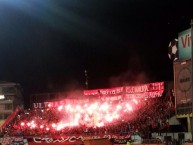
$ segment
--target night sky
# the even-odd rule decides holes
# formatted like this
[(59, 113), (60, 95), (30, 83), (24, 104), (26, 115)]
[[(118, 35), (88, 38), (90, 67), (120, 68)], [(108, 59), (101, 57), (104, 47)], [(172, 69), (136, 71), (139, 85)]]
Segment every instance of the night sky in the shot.
[(101, 0), (8, 0), (0, 0), (0, 80), (4, 81), (20, 83), (24, 91), (28, 94), (48, 92), (66, 91), (85, 87), (85, 76), (84, 71), (88, 70), (89, 89), (114, 87), (129, 84), (135, 84), (159, 81), (164, 81), (173, 80), (173, 71), (172, 62), (168, 57), (168, 45), (171, 40), (177, 37), (179, 32), (190, 28), (190, 22), (193, 17), (193, 7), (190, 1), (185, 0), (181, 1), (171, 0)]

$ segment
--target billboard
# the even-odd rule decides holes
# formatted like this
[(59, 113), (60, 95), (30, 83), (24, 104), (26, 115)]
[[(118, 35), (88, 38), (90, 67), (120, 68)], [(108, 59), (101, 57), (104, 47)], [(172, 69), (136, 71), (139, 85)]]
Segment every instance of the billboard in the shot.
[(188, 29), (179, 33), (178, 36), (178, 44), (179, 56), (179, 60), (181, 60), (190, 59), (192, 54), (191, 53), (191, 44), (192, 46), (191, 41), (191, 29), (192, 28)]
[(180, 61), (174, 62), (174, 89), (176, 101), (176, 111), (177, 115), (183, 114), (187, 114), (192, 112), (192, 72), (191, 65), (191, 61), (190, 59), (185, 61)]

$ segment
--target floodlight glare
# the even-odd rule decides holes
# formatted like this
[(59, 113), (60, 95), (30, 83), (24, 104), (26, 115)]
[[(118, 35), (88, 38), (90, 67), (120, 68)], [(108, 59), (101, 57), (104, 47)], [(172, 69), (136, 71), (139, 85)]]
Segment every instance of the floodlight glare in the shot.
[(0, 99), (5, 99), (5, 96), (4, 95), (0, 95)]

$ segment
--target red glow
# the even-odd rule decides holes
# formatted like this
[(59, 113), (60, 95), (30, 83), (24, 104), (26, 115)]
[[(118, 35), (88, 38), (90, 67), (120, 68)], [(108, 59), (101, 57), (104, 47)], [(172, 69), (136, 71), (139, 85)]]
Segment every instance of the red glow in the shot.
[(133, 102), (135, 102), (135, 104), (138, 104), (138, 101), (135, 99), (133, 99)]
[(60, 111), (64, 108), (63, 107), (62, 105), (58, 107), (58, 111)]
[(55, 128), (56, 126), (56, 124), (52, 124), (52, 127)]
[[(96, 127), (96, 126), (100, 127), (119, 121), (121, 121), (123, 118), (127, 120), (131, 118), (131, 115), (127, 115), (139, 107), (136, 107), (140, 101), (136, 99), (132, 99), (130, 100), (123, 101), (120, 103), (121, 102), (116, 102), (116, 103), (109, 101), (108, 103), (107, 101), (103, 102), (96, 102), (96, 101), (92, 103), (86, 104), (83, 102), (81, 105), (81, 101), (75, 103), (71, 103), (67, 105), (61, 105), (56, 108), (55, 112), (52, 113), (57, 114), (60, 119), (57, 120), (59, 121), (55, 123), (45, 124), (45, 126), (37, 123), (44, 121), (40, 118), (42, 117), (36, 118), (38, 117), (31, 118), (28, 123), (25, 124), (32, 129), (38, 128), (41, 129), (45, 128), (47, 130), (51, 130), (49, 129), (55, 130), (59, 130), (63, 129), (67, 127), (79, 126), (80, 125), (85, 125), (89, 127)], [(46, 111), (41, 111), (42, 113), (46, 113)]]
[(32, 124), (32, 128), (35, 128), (36, 126), (36, 124)]

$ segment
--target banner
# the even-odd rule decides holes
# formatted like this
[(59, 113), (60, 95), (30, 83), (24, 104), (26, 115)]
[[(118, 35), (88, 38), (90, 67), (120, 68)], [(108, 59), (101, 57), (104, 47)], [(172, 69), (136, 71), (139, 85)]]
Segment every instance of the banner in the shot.
[(125, 99), (138, 98), (154, 98), (162, 96), (164, 90), (159, 90), (161, 91), (146, 92), (134, 94), (127, 94), (125, 95)]
[[(78, 99), (64, 99), (60, 101), (48, 102), (34, 103), (32, 104), (32, 108), (37, 109), (50, 108), (48, 107), (55, 108), (56, 108), (60, 106), (61, 105), (72, 104), (76, 104), (80, 103), (80, 100)], [(88, 103), (89, 101), (89, 99), (83, 99), (82, 98), (81, 103)]]
[(107, 135), (101, 134), (97, 135), (82, 135), (68, 136), (64, 136), (42, 137), (29, 137), (27, 138), (28, 142), (28, 145), (41, 145), (45, 144), (62, 145), (80, 145), (84, 144), (84, 140), (91, 140), (106, 139), (111, 140), (115, 143), (125, 143), (126, 140), (131, 138), (131, 135), (128, 135), (122, 136), (118, 134), (109, 134)]
[(126, 90), (125, 88), (126, 91), (126, 94), (134, 94), (148, 92), (160, 91), (164, 90), (164, 82), (155, 82), (157, 83), (143, 84), (145, 85), (135, 86), (126, 86)]
[(192, 103), (192, 73), (191, 64), (191, 60), (185, 60), (187, 61), (182, 61), (174, 62), (174, 89), (176, 101), (176, 111), (178, 115), (183, 114), (191, 113), (192, 111), (191, 107)]
[[(127, 86), (114, 88), (106, 89), (90, 90), (84, 90), (84, 95), (88, 95), (93, 96), (91, 95), (106, 96), (119, 96), (121, 93), (121, 95), (125, 94), (123, 95), (132, 94), (136, 95), (139, 94), (146, 95), (147, 97), (150, 96), (148, 97), (155, 96), (161, 96), (159, 95), (151, 95), (156, 93), (160, 93), (162, 92), (163, 94), (164, 88), (164, 82), (154, 82), (156, 83), (142, 84), (144, 85), (132, 86)], [(147, 93), (148, 92), (150, 93)]]
[(84, 93), (83, 91), (84, 95), (115, 95), (123, 93), (123, 87), (115, 87), (117, 88), (104, 89), (90, 90), (84, 90)]
[[(124, 135), (114, 134), (107, 134), (89, 135), (84, 135), (76, 134), (78, 135), (67, 136), (63, 135), (57, 136), (33, 136), (26, 136), (25, 139), (22, 135), (22, 137), (6, 137), (0, 138), (0, 144), (5, 145), (83, 145), (85, 140), (94, 140), (103, 139), (107, 139), (115, 143), (125, 143), (126, 141), (126, 140), (130, 139), (133, 141), (131, 142), (140, 141), (143, 139), (138, 135), (140, 134), (128, 134)], [(133, 140), (134, 139), (136, 140)]]
[(116, 96), (101, 96), (100, 100), (101, 99), (103, 101), (112, 101), (121, 100), (122, 99), (122, 95), (118, 95)]
[(29, 138), (29, 137), (27, 138), (28, 142), (28, 145), (32, 144), (37, 145), (37, 144), (40, 145), (46, 144), (61, 145), (82, 145), (83, 143), (83, 137), (81, 136), (57, 136), (59, 137), (54, 136), (52, 137), (35, 137)]
[(2, 137), (4, 138), (0, 138), (0, 144), (3, 145), (24, 145), (24, 143), (23, 139), (24, 141), (23, 137)]

